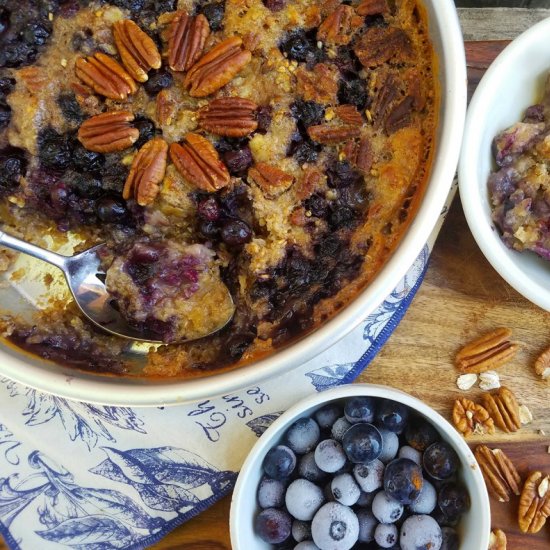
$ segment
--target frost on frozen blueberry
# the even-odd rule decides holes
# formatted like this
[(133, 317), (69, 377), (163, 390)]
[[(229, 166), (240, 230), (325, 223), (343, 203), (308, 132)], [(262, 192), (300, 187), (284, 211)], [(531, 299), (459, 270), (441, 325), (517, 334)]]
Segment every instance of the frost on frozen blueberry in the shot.
[(356, 515), (351, 508), (336, 502), (331, 502), (322, 506), (315, 515), (312, 522), (312, 532), (313, 540), (318, 547), (322, 550), (347, 550), (351, 549), (358, 539), (359, 533), (359, 522)]
[(409, 422), (405, 430), (404, 436), (407, 443), (412, 447), (422, 452), (426, 450), (431, 444), (439, 440), (439, 434), (433, 425), (423, 419), (417, 418)]
[(374, 538), (379, 547), (386, 549), (394, 547), (398, 540), (398, 531), (397, 527), (393, 524), (380, 524), (375, 528)]
[(319, 481), (326, 477), (327, 473), (321, 470), (317, 465), (315, 461), (315, 456), (314, 452), (309, 452), (301, 457), (298, 464), (298, 472), (299, 476), (313, 482)]
[(320, 550), (318, 546), (313, 542), (313, 541), (309, 540), (307, 541), (303, 541), (296, 545), (293, 550)]
[(382, 450), (379, 458), (383, 463), (387, 463), (394, 459), (398, 453), (399, 447), (399, 439), (396, 433), (390, 431), (386, 429), (378, 429), (382, 437)]
[(369, 423), (374, 420), (375, 404), (375, 400), (373, 397), (360, 396), (356, 397), (353, 397), (347, 400), (345, 404), (344, 411), (345, 416), (350, 423), (355, 423), (362, 422)]
[(404, 446), (399, 449), (398, 458), (406, 458), (411, 460), (417, 464), (422, 466), (422, 453), (412, 447), (408, 446)]
[(432, 444), (424, 451), (423, 458), (423, 466), (427, 473), (435, 479), (442, 480), (450, 479), (458, 469), (459, 463), (459, 458), (455, 451), (446, 443), (441, 441)]
[(263, 469), (266, 475), (272, 479), (281, 480), (289, 477), (296, 467), (296, 457), (293, 451), (285, 445), (279, 445), (269, 450), (264, 459), (263, 464)]
[(304, 454), (312, 450), (319, 441), (320, 435), (320, 429), (316, 421), (311, 418), (300, 418), (289, 427), (286, 433), (286, 441), (288, 446), (297, 454)]
[(371, 424), (365, 423), (356, 423), (349, 428), (344, 435), (342, 443), (344, 450), (349, 460), (353, 463), (366, 463), (377, 459), (380, 455), (382, 447), (382, 438), (377, 428)]
[(264, 478), (260, 483), (257, 496), (259, 506), (262, 508), (279, 508), (284, 505), (285, 485), (282, 481), (268, 478)]
[(291, 531), (293, 539), (297, 542), (300, 542), (308, 540), (311, 540), (311, 523), (306, 521), (298, 520), (293, 520)]
[(331, 432), (332, 438), (337, 441), (341, 442), (346, 431), (350, 428), (352, 424), (348, 421), (346, 417), (341, 417), (335, 421), (332, 427)]
[(387, 495), (384, 491), (380, 491), (374, 498), (372, 505), (372, 512), (379, 522), (388, 524), (393, 523), (400, 519), (404, 511), (404, 505), (393, 498)]
[(360, 509), (356, 512), (359, 524), (359, 529), (358, 542), (372, 542), (374, 539), (374, 534), (378, 521), (374, 516), (370, 510)]
[(286, 507), (289, 513), (296, 519), (304, 521), (310, 521), (325, 499), (321, 488), (309, 481), (304, 479), (297, 479), (290, 484), (286, 491), (285, 500)]
[(285, 510), (270, 508), (262, 511), (256, 516), (255, 525), (255, 532), (266, 542), (272, 544), (278, 544), (283, 542), (290, 537), (292, 520), (290, 516)]
[(315, 412), (314, 417), (321, 429), (328, 429), (335, 423), (338, 418), (342, 416), (342, 408), (338, 405), (334, 403), (330, 403)]
[(437, 503), (437, 493), (433, 485), (425, 479), (419, 495), (417, 497), (410, 505), (410, 510), (416, 514), (430, 514), (434, 510)]
[(405, 458), (399, 458), (394, 460), (386, 466), (384, 473), (384, 489), (388, 495), (394, 498), (403, 504), (407, 505), (417, 498), (423, 486), (423, 477), (421, 467), (414, 462)]
[(380, 460), (376, 459), (368, 464), (358, 464), (354, 466), (353, 474), (357, 482), (362, 490), (367, 493), (371, 493), (382, 487), (383, 483), (384, 469), (384, 465)]
[(334, 499), (338, 502), (347, 506), (353, 506), (359, 498), (361, 491), (357, 483), (352, 475), (348, 473), (345, 473), (335, 476), (331, 483), (331, 488)]
[(315, 462), (320, 469), (325, 472), (333, 473), (341, 469), (346, 464), (346, 455), (340, 443), (332, 439), (328, 439), (320, 442), (315, 449)]
[(427, 515), (413, 515), (406, 519), (401, 527), (400, 536), (400, 545), (402, 550), (417, 550), (422, 549), (437, 550), (441, 550), (442, 544), (442, 531), (435, 519)]

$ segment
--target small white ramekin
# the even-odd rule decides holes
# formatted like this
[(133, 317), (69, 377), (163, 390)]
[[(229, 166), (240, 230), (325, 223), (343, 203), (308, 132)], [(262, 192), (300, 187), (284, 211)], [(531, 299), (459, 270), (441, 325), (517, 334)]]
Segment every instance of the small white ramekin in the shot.
[(487, 490), (481, 472), (472, 452), (462, 437), (449, 422), (423, 402), (412, 396), (401, 391), (384, 386), (367, 384), (355, 384), (343, 386), (313, 395), (297, 403), (282, 415), (270, 426), (253, 447), (242, 467), (233, 494), (230, 515), (230, 530), (232, 550), (266, 550), (273, 547), (263, 541), (254, 533), (254, 518), (259, 509), (256, 498), (258, 486), (263, 474), (262, 465), (266, 453), (279, 442), (288, 427), (298, 418), (310, 416), (318, 409), (332, 401), (339, 401), (356, 396), (369, 396), (394, 400), (411, 408), (431, 423), (438, 431), (442, 437), (457, 453), (460, 459), (460, 478), (469, 492), (471, 503), (470, 509), (463, 517), (458, 527), (461, 540), (460, 550), (480, 550), (488, 547), (491, 525), (490, 505)]
[(490, 172), (495, 168), (491, 150), (493, 139), (497, 134), (521, 120), (527, 107), (541, 100), (545, 81), (550, 69), (550, 17), (532, 27), (517, 38), (497, 57), (481, 80), (471, 101), (468, 111), (459, 166), (459, 186), (461, 199), (468, 224), (479, 247), (495, 269), (511, 286), (533, 303), (550, 312), (550, 262), (542, 259), (530, 252), (519, 253), (506, 247), (491, 219), (491, 206), (487, 183)]

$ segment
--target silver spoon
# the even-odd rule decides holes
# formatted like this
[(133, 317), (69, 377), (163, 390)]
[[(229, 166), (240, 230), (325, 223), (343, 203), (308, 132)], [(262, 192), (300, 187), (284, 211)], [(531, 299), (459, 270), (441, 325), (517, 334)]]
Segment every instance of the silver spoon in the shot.
[[(138, 331), (130, 326), (120, 313), (112, 305), (112, 299), (105, 287), (104, 278), (105, 273), (101, 266), (99, 251), (104, 245), (98, 245), (73, 256), (64, 256), (47, 250), (0, 231), (0, 245), (22, 253), (27, 254), (57, 267), (63, 271), (70, 290), (78, 306), (87, 319), (108, 333), (133, 340), (158, 344), (164, 343), (158, 339), (158, 334), (148, 331)], [(220, 330), (233, 318), (234, 308), (229, 317), (222, 321), (218, 327), (206, 334), (199, 336), (203, 338)], [(226, 289), (230, 300), (232, 301), (229, 291)]]

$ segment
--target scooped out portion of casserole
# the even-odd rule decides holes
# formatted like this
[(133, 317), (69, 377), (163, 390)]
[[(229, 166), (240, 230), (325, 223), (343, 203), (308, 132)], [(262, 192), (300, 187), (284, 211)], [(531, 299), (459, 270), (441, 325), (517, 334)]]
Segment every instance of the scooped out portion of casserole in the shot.
[[(5, 0), (0, 8), (0, 211), (5, 230), (55, 250), (72, 242), (78, 251), (105, 241), (107, 285), (122, 312), (134, 326), (154, 330), (167, 345), (150, 350), (140, 376), (192, 376), (216, 369), (233, 368), (267, 355), (322, 325), (350, 302), (372, 280), (398, 244), (421, 199), (433, 156), (439, 98), (436, 63), (429, 38), (426, 12), (417, 0), (90, 0)], [(69, 298), (44, 301), (32, 322), (1, 310), (2, 330), (14, 343), (44, 357), (98, 372), (130, 373), (125, 352), (128, 342), (101, 333), (80, 318)], [(225, 328), (201, 340), (181, 343), (183, 337), (208, 327), (232, 309), (236, 311)], [(1, 264), (9, 281), (21, 275), (4, 254)]]

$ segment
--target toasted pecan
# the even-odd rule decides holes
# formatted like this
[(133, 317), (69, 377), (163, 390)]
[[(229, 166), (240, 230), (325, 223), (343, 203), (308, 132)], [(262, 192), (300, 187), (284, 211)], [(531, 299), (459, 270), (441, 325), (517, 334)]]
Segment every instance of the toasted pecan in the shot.
[(508, 502), (512, 494), (519, 497), (521, 480), (520, 476), (512, 462), (501, 449), (491, 449), (484, 445), (479, 445), (474, 452), (475, 457), (478, 463), (490, 494), (495, 498), (501, 502)]
[(130, 124), (134, 120), (134, 116), (131, 112), (123, 111), (114, 111), (100, 114), (90, 118), (83, 122), (78, 131), (78, 139), (87, 150), (102, 153), (109, 153), (123, 150), (129, 147), (135, 143), (139, 137), (139, 130)]
[(355, 33), (364, 23), (363, 17), (357, 16), (352, 6), (342, 4), (327, 17), (319, 27), (317, 33), (317, 40), (321, 41), (330, 45), (347, 45), (352, 39)]
[(193, 97), (205, 97), (213, 93), (221, 88), (231, 81), (251, 60), (251, 52), (242, 48), (242, 39), (238, 37), (233, 37), (225, 40), (217, 45), (199, 59), (189, 70), (184, 80), (184, 86), (189, 89), (189, 94)]
[(172, 70), (181, 72), (187, 70), (199, 59), (203, 52), (206, 41), (210, 33), (210, 29), (208, 21), (204, 15), (190, 16), (183, 10), (178, 10), (175, 14), (172, 20), (169, 31), (168, 52), (168, 64)]
[(76, 76), (89, 86), (98, 94), (114, 100), (125, 100), (127, 96), (136, 92), (138, 88), (136, 83), (130, 74), (113, 58), (98, 51), (93, 57), (81, 58), (77, 59), (75, 66), (75, 72)]
[(344, 104), (333, 108), (338, 118), (339, 118), (344, 122), (351, 125), (359, 126), (363, 126), (363, 119), (361, 114), (355, 105), (348, 104)]
[(156, 114), (158, 121), (160, 125), (170, 125), (175, 115), (177, 110), (177, 106), (175, 101), (170, 95), (170, 91), (166, 89), (160, 91), (157, 95), (156, 102)]
[(521, 493), (518, 511), (518, 521), (520, 529), (523, 533), (536, 533), (540, 531), (546, 522), (547, 517), (550, 515), (550, 477), (537, 471), (531, 473), (525, 482), (523, 489)]
[(182, 144), (172, 143), (170, 147), (170, 157), (176, 168), (189, 183), (193, 184), (198, 188), (208, 192), (213, 192), (227, 185), (230, 180), (230, 175), (226, 167), (220, 159), (216, 150), (210, 142), (205, 138), (197, 134), (191, 133), (187, 133)]
[(464, 346), (458, 353), (455, 359), (455, 363), (460, 371), (470, 373), (480, 373), (489, 370), (493, 370), (501, 366), (508, 361), (516, 354), (519, 349), (519, 345), (510, 341), (512, 331), (507, 328), (500, 328), (486, 334)]
[(516, 432), (521, 426), (519, 405), (515, 396), (512, 391), (503, 386), (496, 391), (489, 393), (484, 393), (481, 398), (484, 406), (487, 410), (497, 426), (505, 432)]
[(140, 206), (146, 206), (154, 201), (160, 189), (160, 185), (164, 178), (167, 162), (168, 145), (161, 137), (156, 137), (144, 144), (138, 152), (134, 159), (123, 190), (123, 199), (134, 198)]
[(309, 137), (314, 141), (324, 144), (335, 144), (359, 137), (360, 133), (360, 129), (355, 126), (348, 125), (342, 126), (314, 125), (316, 126), (310, 126), (307, 130)]
[(375, 68), (387, 62), (402, 62), (410, 59), (413, 47), (410, 38), (402, 28), (388, 26), (390, 27), (369, 27), (354, 47), (354, 51), (362, 65), (367, 68)]
[(274, 166), (264, 163), (258, 163), (248, 171), (249, 177), (251, 177), (262, 190), (268, 198), (273, 198), (285, 191), (293, 184), (294, 180), (293, 176)]
[(296, 79), (296, 92), (308, 101), (315, 101), (321, 103), (335, 103), (337, 99), (339, 77), (339, 71), (335, 66), (324, 63), (317, 63), (311, 71), (302, 65), (295, 71)]
[(370, 140), (365, 135), (358, 140), (351, 140), (346, 143), (343, 148), (343, 153), (348, 161), (365, 173), (367, 173), (371, 170), (374, 160), (374, 152)]
[(382, 15), (388, 13), (389, 9), (388, 7), (387, 0), (362, 0), (359, 4), (356, 9), (357, 14), (363, 16)]
[(250, 100), (237, 97), (213, 99), (209, 104), (201, 108), (198, 113), (199, 125), (202, 129), (217, 135), (231, 137), (244, 137), (257, 129), (258, 123), (255, 116), (258, 105)]

